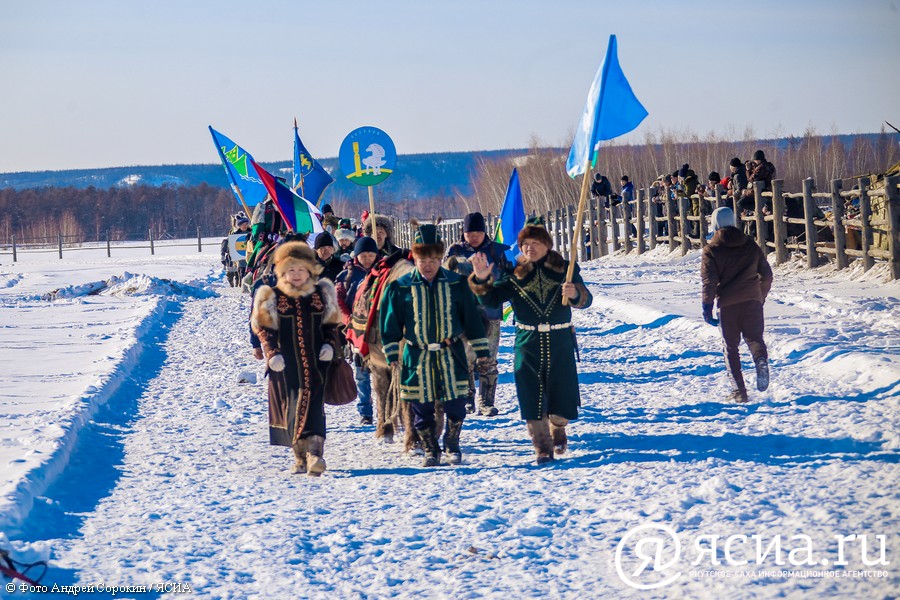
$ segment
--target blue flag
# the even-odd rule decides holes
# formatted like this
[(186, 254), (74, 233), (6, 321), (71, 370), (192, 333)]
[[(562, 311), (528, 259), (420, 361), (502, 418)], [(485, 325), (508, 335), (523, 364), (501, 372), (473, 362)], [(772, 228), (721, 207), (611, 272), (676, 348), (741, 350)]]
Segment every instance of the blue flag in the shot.
[(253, 207), (266, 199), (267, 190), (250, 165), (253, 160), (252, 156), (227, 137), (208, 126), (233, 192), (240, 203), (241, 199), (249, 207)]
[(566, 165), (567, 173), (573, 178), (584, 173), (586, 161), (591, 158), (591, 166), (596, 166), (596, 154), (601, 141), (612, 139), (629, 132), (636, 128), (648, 114), (646, 110), (634, 94), (618, 62), (616, 36), (611, 34), (605, 60), (597, 72), (588, 94), (582, 117), (577, 127), (575, 136)]
[(511, 247), (506, 252), (506, 256), (512, 263), (520, 253), (517, 240), (519, 233), (524, 226), (526, 221), (523, 198), (518, 177), (517, 169), (514, 168), (509, 181), (504, 202), (496, 228), (494, 240)]
[(334, 181), (330, 174), (311, 156), (300, 140), (295, 118), (294, 131), (293, 182), (293, 189), (299, 192), (301, 196), (317, 205), (325, 188)]

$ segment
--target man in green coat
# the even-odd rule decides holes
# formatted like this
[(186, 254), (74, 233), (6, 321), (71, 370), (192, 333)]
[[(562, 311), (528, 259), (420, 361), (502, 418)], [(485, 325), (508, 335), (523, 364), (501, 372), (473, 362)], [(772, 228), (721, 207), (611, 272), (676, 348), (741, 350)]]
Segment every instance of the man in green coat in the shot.
[(522, 254), (513, 273), (495, 281), (485, 255), (477, 254), (471, 258), (473, 270), (468, 282), (480, 303), (498, 308), (505, 300), (510, 302), (515, 315), (516, 331), (514, 373), (521, 417), (525, 419), (535, 449), (537, 465), (553, 461), (554, 453), (563, 454), (567, 446), (566, 426), (569, 420), (577, 419), (580, 400), (575, 354), (575, 335), (571, 320), (571, 308), (587, 308), (592, 302), (592, 295), (584, 284), (576, 264), (572, 282), (565, 282), (568, 264), (559, 253), (552, 250), (552, 239), (543, 224), (543, 218), (529, 219), (517, 238)]
[[(451, 465), (461, 462), (459, 440), (462, 424), (466, 414), (465, 403), (468, 390), (468, 367), (463, 336), (469, 341), (478, 357), (490, 356), (489, 346), (475, 299), (462, 277), (441, 267), (445, 247), (434, 225), (422, 225), (417, 228), (412, 251), (416, 269), (388, 285), (380, 311), (383, 350), (389, 365), (400, 364), (400, 397), (409, 402), (414, 415), (414, 426), (423, 442), (426, 467), (440, 465), (440, 450), (438, 445), (435, 418), (435, 402), (442, 402), (447, 421), (444, 437), (444, 450)], [(404, 344), (401, 357), (401, 340)]]

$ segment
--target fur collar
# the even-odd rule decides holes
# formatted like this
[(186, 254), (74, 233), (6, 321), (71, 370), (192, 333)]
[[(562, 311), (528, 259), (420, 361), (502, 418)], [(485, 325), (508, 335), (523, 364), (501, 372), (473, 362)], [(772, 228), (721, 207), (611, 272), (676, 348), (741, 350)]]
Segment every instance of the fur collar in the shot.
[[(558, 273), (564, 273), (566, 269), (567, 264), (562, 255), (554, 250), (549, 250), (547, 256), (537, 264), (542, 264), (548, 268)], [(535, 264), (527, 260), (520, 254), (513, 274), (521, 280), (528, 276), (534, 270)]]
[(295, 286), (291, 284), (285, 279), (280, 278), (276, 286), (279, 291), (292, 298), (296, 298), (308, 296), (315, 290), (316, 282), (311, 276), (300, 286)]
[[(251, 318), (251, 326), (254, 331), (258, 331), (263, 328), (278, 331), (278, 322), (277, 295), (275, 289), (269, 286), (263, 285), (255, 293)], [(333, 283), (327, 279), (323, 279), (317, 283), (313, 282), (309, 293), (318, 290), (324, 305), (322, 325), (335, 325), (343, 322), (342, 315), (339, 307), (335, 288)], [(297, 296), (292, 296), (283, 290), (279, 283), (278, 291), (294, 298), (310, 294), (301, 294)]]

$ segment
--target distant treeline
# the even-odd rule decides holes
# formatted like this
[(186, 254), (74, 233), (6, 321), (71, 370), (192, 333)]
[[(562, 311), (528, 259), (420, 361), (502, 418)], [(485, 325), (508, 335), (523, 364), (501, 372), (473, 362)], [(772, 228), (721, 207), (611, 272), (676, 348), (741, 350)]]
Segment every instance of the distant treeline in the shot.
[(107, 189), (61, 187), (51, 187), (17, 190), (10, 188), (0, 188), (0, 238), (5, 245), (10, 243), (14, 234), (18, 243), (42, 243), (55, 240), (60, 233), (69, 241), (103, 241), (108, 234), (112, 240), (133, 239), (145, 239), (152, 229), (156, 239), (172, 236), (193, 236), (199, 226), (203, 236), (221, 235), (228, 226), (230, 214), (237, 211), (238, 207), (229, 189), (200, 184), (190, 187), (166, 185), (159, 187), (141, 185)]
[[(9, 244), (14, 234), (19, 243), (55, 241), (60, 232), (70, 240), (138, 239), (145, 239), (151, 229), (157, 239), (173, 236), (195, 235), (198, 227), (202, 236), (224, 235), (229, 225), (229, 216), (241, 209), (221, 175), (222, 184), (118, 186), (104, 189), (93, 187), (38, 187), (22, 189), (0, 186), (0, 243)], [(803, 179), (812, 176), (823, 191), (831, 180), (882, 172), (900, 159), (900, 135), (887, 133), (846, 136), (820, 136), (811, 130), (802, 136), (760, 142), (748, 131), (745, 141), (723, 141), (712, 136), (702, 139), (693, 133), (649, 133), (641, 145), (605, 145), (601, 150), (597, 171), (607, 176), (617, 191), (621, 175), (628, 175), (636, 188), (645, 187), (662, 174), (675, 172), (687, 162), (704, 184), (711, 170), (728, 176), (728, 162), (735, 156), (746, 162), (760, 148), (777, 169), (777, 178), (785, 179), (784, 191), (799, 191)], [(475, 210), (496, 215), (500, 211), (512, 168), (518, 166), (526, 211), (542, 213), (577, 202), (581, 183), (568, 177), (564, 169), (568, 148), (549, 148), (536, 139), (529, 150), (416, 155), (401, 157), (409, 164), (373, 190), (378, 211), (402, 219), (455, 218)], [(357, 219), (368, 206), (367, 189), (348, 183), (337, 170), (334, 174), (338, 181), (325, 191), (324, 201), (330, 203), (338, 216)], [(159, 177), (167, 167), (155, 167)]]

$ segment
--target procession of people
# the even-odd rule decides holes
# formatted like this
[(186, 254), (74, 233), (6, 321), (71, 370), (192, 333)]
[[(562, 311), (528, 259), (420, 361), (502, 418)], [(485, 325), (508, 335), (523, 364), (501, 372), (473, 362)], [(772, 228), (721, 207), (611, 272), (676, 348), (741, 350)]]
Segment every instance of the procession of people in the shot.
[[(518, 251), (515, 265), (506, 256), (510, 247), (491, 238), (483, 214), (475, 212), (464, 215), (461, 238), (447, 247), (436, 224), (412, 223), (412, 249), (397, 247), (391, 218), (363, 213), (358, 226), (329, 212), (329, 229), (312, 238), (286, 230), (267, 201), (257, 208), (251, 232), (246, 217), (235, 218), (234, 231), (249, 235), (244, 289), (252, 294), (250, 336), (255, 358), (266, 361), (270, 443), (293, 448), (291, 472), (318, 475), (325, 471), (326, 406), (335, 390), (351, 388), (363, 430), (375, 423), (404, 427), (427, 468), (464, 462), (461, 441), (466, 416), (497, 417), (498, 352), (505, 305), (510, 307), (514, 340), (513, 373), (520, 417), (533, 447), (535, 465), (546, 465), (565, 455), (568, 449), (567, 426), (579, 416), (578, 340), (571, 310), (590, 308), (593, 298), (576, 264), (570, 265), (556, 249), (541, 217), (528, 219), (515, 240)], [(763, 334), (763, 305), (773, 275), (758, 247), (736, 227), (733, 210), (722, 207), (712, 215), (713, 238), (702, 254), (702, 300), (704, 321), (721, 327), (728, 370), (735, 387), (730, 401), (747, 402), (747, 392), (740, 370), (738, 344), (742, 336), (751, 348), (760, 391), (768, 386), (768, 363)], [(373, 358), (377, 348), (387, 366), (379, 368)], [(374, 388), (374, 372), (389, 380)], [(712, 310), (717, 300), (721, 319), (713, 319)], [(596, 188), (606, 179), (601, 176), (593, 182)], [(331, 368), (342, 361), (344, 370)]]

